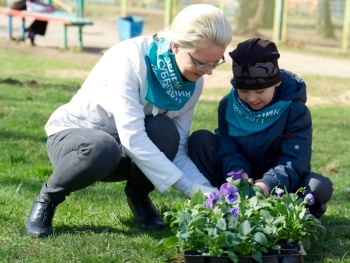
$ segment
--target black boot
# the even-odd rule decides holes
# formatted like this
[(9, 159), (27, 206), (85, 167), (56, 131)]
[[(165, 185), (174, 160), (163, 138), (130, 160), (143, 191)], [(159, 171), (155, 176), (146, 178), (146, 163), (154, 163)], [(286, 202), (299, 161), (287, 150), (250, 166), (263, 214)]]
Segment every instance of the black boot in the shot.
[(57, 204), (45, 200), (38, 195), (35, 200), (33, 205), (29, 216), (26, 222), (25, 226), (27, 234), (31, 236), (36, 238), (48, 236), (48, 235), (52, 234), (52, 222), (55, 210)]
[(322, 204), (320, 205), (313, 205), (309, 207), (309, 210), (311, 214), (315, 216), (315, 217), (319, 219), (326, 211), (327, 209), (327, 204)]
[(160, 230), (164, 228), (165, 224), (161, 215), (152, 202), (148, 195), (155, 187), (136, 165), (132, 161), (130, 168), (131, 178), (128, 179), (125, 187), (125, 191), (127, 198), (127, 202), (133, 214), (136, 219), (138, 224), (143, 228), (150, 229), (155, 229)]
[(149, 196), (142, 196), (134, 195), (136, 196), (126, 194), (127, 198), (127, 202), (136, 219), (139, 226), (146, 229), (152, 229), (161, 230), (165, 228), (165, 224), (161, 215), (152, 202)]

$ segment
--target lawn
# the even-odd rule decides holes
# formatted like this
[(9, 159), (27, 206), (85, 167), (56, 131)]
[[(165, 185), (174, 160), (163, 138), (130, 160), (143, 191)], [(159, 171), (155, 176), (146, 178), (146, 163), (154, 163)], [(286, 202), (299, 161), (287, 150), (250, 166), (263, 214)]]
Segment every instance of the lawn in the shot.
[[(50, 176), (52, 169), (45, 150), (46, 136), (44, 130), (44, 126), (49, 116), (58, 106), (69, 101), (81, 84), (84, 78), (45, 74), (49, 71), (89, 70), (94, 64), (83, 64), (76, 60), (43, 56), (24, 51), (0, 48), (0, 61), (5, 61), (0, 70), (0, 251), (0, 262), (23, 262), (28, 263), (41, 262), (83, 262), (160, 263), (181, 262), (181, 254), (174, 249), (156, 252), (155, 247), (161, 239), (171, 235), (169, 230), (159, 232), (142, 230), (135, 223), (127, 206), (123, 189), (125, 183), (99, 183), (80, 191), (72, 193), (58, 208), (54, 221), (54, 235), (44, 239), (34, 239), (27, 236), (24, 230), (24, 224), (34, 199), (43, 184)], [(336, 104), (310, 104), (313, 120), (314, 134), (312, 166), (314, 171), (321, 172), (330, 177), (334, 184), (334, 194), (327, 213), (320, 219), (328, 231), (314, 242), (304, 262), (350, 262), (350, 194), (344, 190), (350, 186), (350, 141), (349, 137), (350, 123), (350, 105)], [(216, 126), (216, 114), (218, 102), (212, 99), (213, 94), (218, 97), (224, 96), (228, 89), (205, 89), (203, 98), (196, 107), (192, 130), (203, 128), (213, 130)], [(337, 79), (333, 77), (307, 75), (303, 78), (308, 83), (309, 95), (327, 96), (340, 94), (346, 90), (350, 79)], [(171, 189), (163, 194), (152, 192), (152, 199), (163, 213), (185, 199), (178, 191)], [(317, 94), (317, 90), (324, 90), (328, 87), (334, 87), (323, 95)]]

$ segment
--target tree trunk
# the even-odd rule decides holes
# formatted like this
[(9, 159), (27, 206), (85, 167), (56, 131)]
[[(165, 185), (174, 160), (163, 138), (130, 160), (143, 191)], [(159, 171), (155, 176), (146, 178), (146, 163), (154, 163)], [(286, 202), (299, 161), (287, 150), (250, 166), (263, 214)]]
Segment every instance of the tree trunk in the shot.
[(237, 15), (236, 28), (237, 33), (241, 35), (249, 34), (253, 34), (256, 33), (256, 29), (251, 29), (249, 25), (249, 20), (255, 13), (257, 5), (259, 0), (248, 0), (250, 1), (244, 0), (238, 0), (239, 4), (239, 10)]
[(331, 21), (330, 6), (330, 1), (328, 0), (318, 0), (316, 16), (316, 29), (317, 33), (323, 37), (328, 38), (335, 38), (334, 29), (334, 27)]
[(238, 0), (240, 7), (238, 14), (236, 25), (237, 25), (237, 33), (245, 35), (246, 34), (257, 34), (257, 30), (260, 28), (272, 28), (274, 16), (274, 1), (270, 0)]
[(273, 24), (274, 16), (274, 11), (275, 1), (267, 0), (259, 0), (257, 4), (256, 11), (254, 16), (250, 21), (249, 26), (252, 28), (272, 28)]

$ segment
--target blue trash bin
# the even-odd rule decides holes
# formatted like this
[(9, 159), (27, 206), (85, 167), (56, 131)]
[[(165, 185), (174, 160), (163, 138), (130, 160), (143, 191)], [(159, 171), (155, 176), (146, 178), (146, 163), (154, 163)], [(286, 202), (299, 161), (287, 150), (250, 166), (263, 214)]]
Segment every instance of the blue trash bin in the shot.
[(142, 34), (143, 25), (144, 21), (142, 17), (134, 15), (133, 15), (122, 18), (118, 18), (117, 21), (117, 27), (119, 34), (119, 40), (121, 41), (132, 38), (138, 36)]

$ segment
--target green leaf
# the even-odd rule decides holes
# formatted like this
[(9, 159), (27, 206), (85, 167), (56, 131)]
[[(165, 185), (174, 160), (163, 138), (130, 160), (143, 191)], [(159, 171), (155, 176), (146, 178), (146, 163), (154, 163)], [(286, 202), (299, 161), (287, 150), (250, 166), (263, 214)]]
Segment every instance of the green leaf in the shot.
[(204, 196), (202, 192), (200, 191), (196, 192), (196, 193), (192, 195), (191, 199), (190, 203), (191, 201), (191, 206), (193, 206), (199, 204), (203, 204), (204, 202)]
[(239, 258), (238, 257), (234, 252), (229, 250), (228, 253), (229, 258), (235, 263), (238, 263), (239, 262)]
[(241, 240), (237, 235), (238, 234), (234, 234), (230, 232), (224, 232), (225, 240), (226, 244), (228, 247), (232, 247), (238, 245), (242, 242), (242, 238)]
[(224, 231), (228, 228), (227, 227), (225, 219), (222, 218), (218, 220), (216, 226), (218, 228), (222, 230), (223, 231)]
[(175, 236), (171, 236), (173, 237), (169, 237), (161, 240), (158, 245), (157, 247), (161, 249), (168, 248), (176, 244), (179, 240), (179, 238)]
[(253, 239), (258, 243), (264, 246), (266, 246), (268, 243), (266, 236), (262, 233), (260, 232), (255, 233), (253, 235)]
[(176, 209), (177, 211), (181, 211), (185, 210), (185, 207), (183, 203), (177, 203), (176, 205)]
[(239, 232), (243, 234), (242, 235), (246, 236), (247, 235), (251, 232), (252, 229), (251, 228), (250, 222), (247, 220), (246, 220), (240, 225), (239, 226)]
[(253, 185), (252, 188), (255, 192), (256, 193), (257, 192), (261, 194), (262, 195), (264, 195), (264, 191), (263, 188), (257, 185)]
[(265, 198), (264, 194), (259, 193), (261, 192), (256, 191), (255, 193), (256, 197), (260, 200), (265, 200)]
[(260, 215), (265, 221), (270, 222), (274, 219), (273, 218), (269, 212), (263, 209), (259, 212)]
[(274, 250), (280, 250), (281, 248), (281, 246), (279, 245), (273, 245), (271, 248)]
[(247, 185), (243, 185), (241, 189), (241, 198), (245, 199), (249, 198), (250, 192), (250, 187)]
[(187, 231), (185, 232), (180, 234), (180, 236), (182, 239), (186, 239), (193, 233), (191, 231)]
[(277, 224), (285, 220), (285, 217), (283, 216), (279, 216), (279, 217), (274, 220), (273, 220), (272, 224), (276, 225)]
[(311, 248), (311, 240), (308, 238), (304, 238), (303, 240), (302, 238), (302, 243), (305, 249), (308, 250)]
[(188, 212), (184, 211), (179, 211), (178, 214), (178, 220), (175, 221), (179, 222), (177, 221), (180, 220), (180, 222), (185, 222), (183, 223), (188, 224), (191, 219), (191, 215)]
[(260, 251), (256, 251), (258, 252), (255, 252), (252, 256), (254, 259), (260, 263), (263, 263), (262, 258), (262, 253)]
[(199, 218), (195, 220), (193, 220), (191, 225), (195, 227), (200, 226), (206, 223), (207, 219), (207, 218), (202, 217), (200, 218)]
[(248, 184), (252, 186), (253, 184), (254, 186), (254, 180), (252, 178), (248, 178), (250, 179), (247, 179)]
[(254, 208), (255, 208), (256, 205), (257, 207), (258, 201), (256, 196), (254, 196), (252, 197), (248, 200), (250, 206)]
[(216, 237), (218, 235), (217, 232), (217, 228), (208, 228), (208, 235), (211, 236)]

